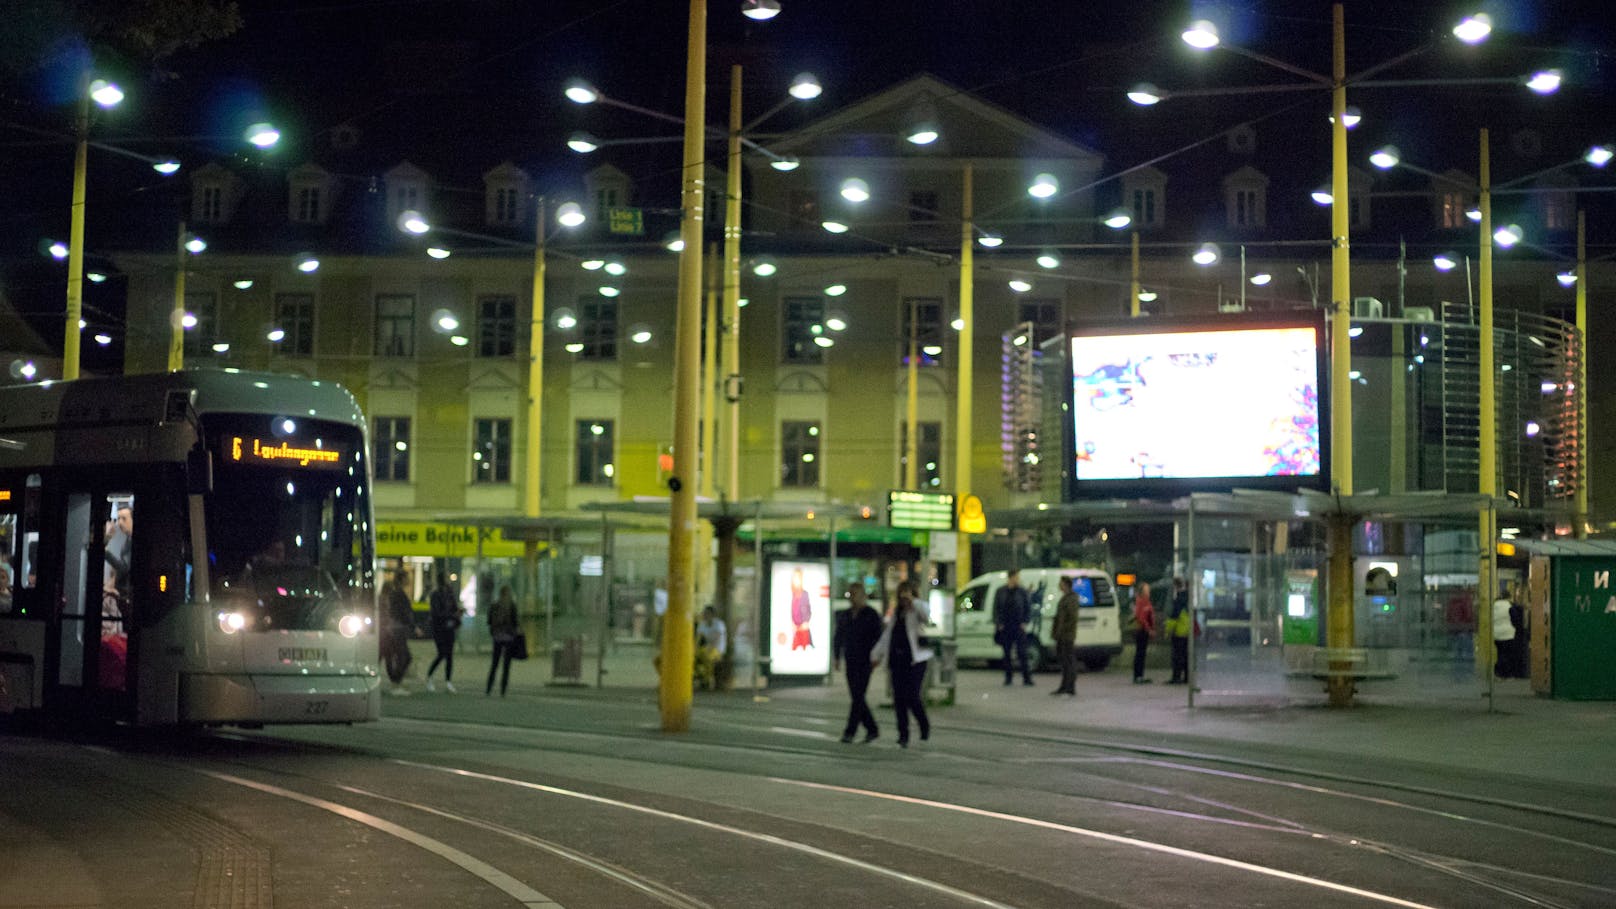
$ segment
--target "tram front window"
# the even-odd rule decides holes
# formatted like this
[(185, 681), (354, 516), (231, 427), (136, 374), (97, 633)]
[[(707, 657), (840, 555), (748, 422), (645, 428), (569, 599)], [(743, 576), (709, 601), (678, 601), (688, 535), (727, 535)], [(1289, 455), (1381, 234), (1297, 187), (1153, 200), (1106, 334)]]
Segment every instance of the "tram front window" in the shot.
[(291, 439), (225, 434), (206, 507), (210, 580), (214, 601), (242, 613), (249, 631), (335, 629), (344, 615), (369, 612), (372, 557), (364, 527), (369, 518), (359, 432), (326, 426)]

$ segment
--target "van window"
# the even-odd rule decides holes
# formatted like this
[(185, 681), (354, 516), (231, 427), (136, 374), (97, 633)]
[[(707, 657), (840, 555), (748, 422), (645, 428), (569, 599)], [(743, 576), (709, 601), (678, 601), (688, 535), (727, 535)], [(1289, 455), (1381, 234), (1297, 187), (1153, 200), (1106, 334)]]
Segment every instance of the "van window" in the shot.
[(983, 585), (978, 585), (966, 589), (959, 596), (956, 602), (956, 615), (976, 611), (982, 611), (991, 607), (986, 601), (987, 586)]

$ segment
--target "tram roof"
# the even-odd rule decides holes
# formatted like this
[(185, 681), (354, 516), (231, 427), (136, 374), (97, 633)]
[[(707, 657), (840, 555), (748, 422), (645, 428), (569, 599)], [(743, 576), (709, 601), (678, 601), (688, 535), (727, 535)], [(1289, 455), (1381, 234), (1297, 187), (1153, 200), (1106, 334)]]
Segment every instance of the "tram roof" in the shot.
[(365, 417), (351, 393), (338, 383), (281, 374), (249, 372), (231, 369), (192, 369), (174, 372), (50, 381), (0, 388), (0, 428), (82, 423), (94, 424), (132, 417), (156, 421), (165, 418), (166, 391), (194, 390), (197, 413), (225, 411), (294, 417), (311, 416), (363, 426)]
[(1106, 520), (1121, 523), (1152, 523), (1187, 516), (1242, 518), (1261, 520), (1298, 520), (1319, 519), (1335, 515), (1350, 515), (1360, 519), (1396, 520), (1415, 519), (1434, 521), (1472, 519), (1492, 503), (1500, 512), (1519, 513), (1508, 501), (1479, 494), (1453, 494), (1442, 492), (1417, 492), (1393, 494), (1369, 493), (1345, 496), (1303, 490), (1292, 493), (1261, 490), (1236, 490), (1226, 493), (1196, 493), (1172, 499), (1134, 500), (1113, 499), (1039, 505), (1031, 508), (992, 510), (988, 516), (990, 525), (1000, 528), (1032, 528), (1088, 520)]

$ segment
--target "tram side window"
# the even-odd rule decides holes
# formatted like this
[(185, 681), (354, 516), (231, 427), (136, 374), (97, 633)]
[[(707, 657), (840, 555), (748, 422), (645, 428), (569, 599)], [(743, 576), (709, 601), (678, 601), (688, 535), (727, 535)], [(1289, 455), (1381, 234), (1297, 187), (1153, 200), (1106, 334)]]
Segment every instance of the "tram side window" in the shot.
[[(13, 607), (13, 598), (12, 589), (14, 585), (15, 567), (17, 563), (18, 537), (17, 515), (13, 512), (0, 512), (0, 614), (10, 613)], [(0, 508), (9, 503), (0, 500)]]
[(37, 586), (41, 519), (42, 485), (41, 476), (37, 473), (28, 475), (25, 483), (18, 541), (19, 549), (15, 563), (17, 567), (14, 583), (14, 590), (34, 590)]

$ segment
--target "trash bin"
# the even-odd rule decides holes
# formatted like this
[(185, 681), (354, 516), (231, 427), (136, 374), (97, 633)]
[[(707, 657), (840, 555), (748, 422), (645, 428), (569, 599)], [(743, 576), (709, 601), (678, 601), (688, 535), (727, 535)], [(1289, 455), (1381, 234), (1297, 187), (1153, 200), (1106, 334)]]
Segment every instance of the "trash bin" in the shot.
[(943, 639), (934, 639), (932, 646), (935, 654), (928, 668), (924, 698), (929, 703), (951, 705), (955, 703), (957, 666), (957, 641), (951, 637)]
[(552, 645), (552, 680), (581, 683), (582, 665), (582, 638), (578, 636), (570, 636)]

